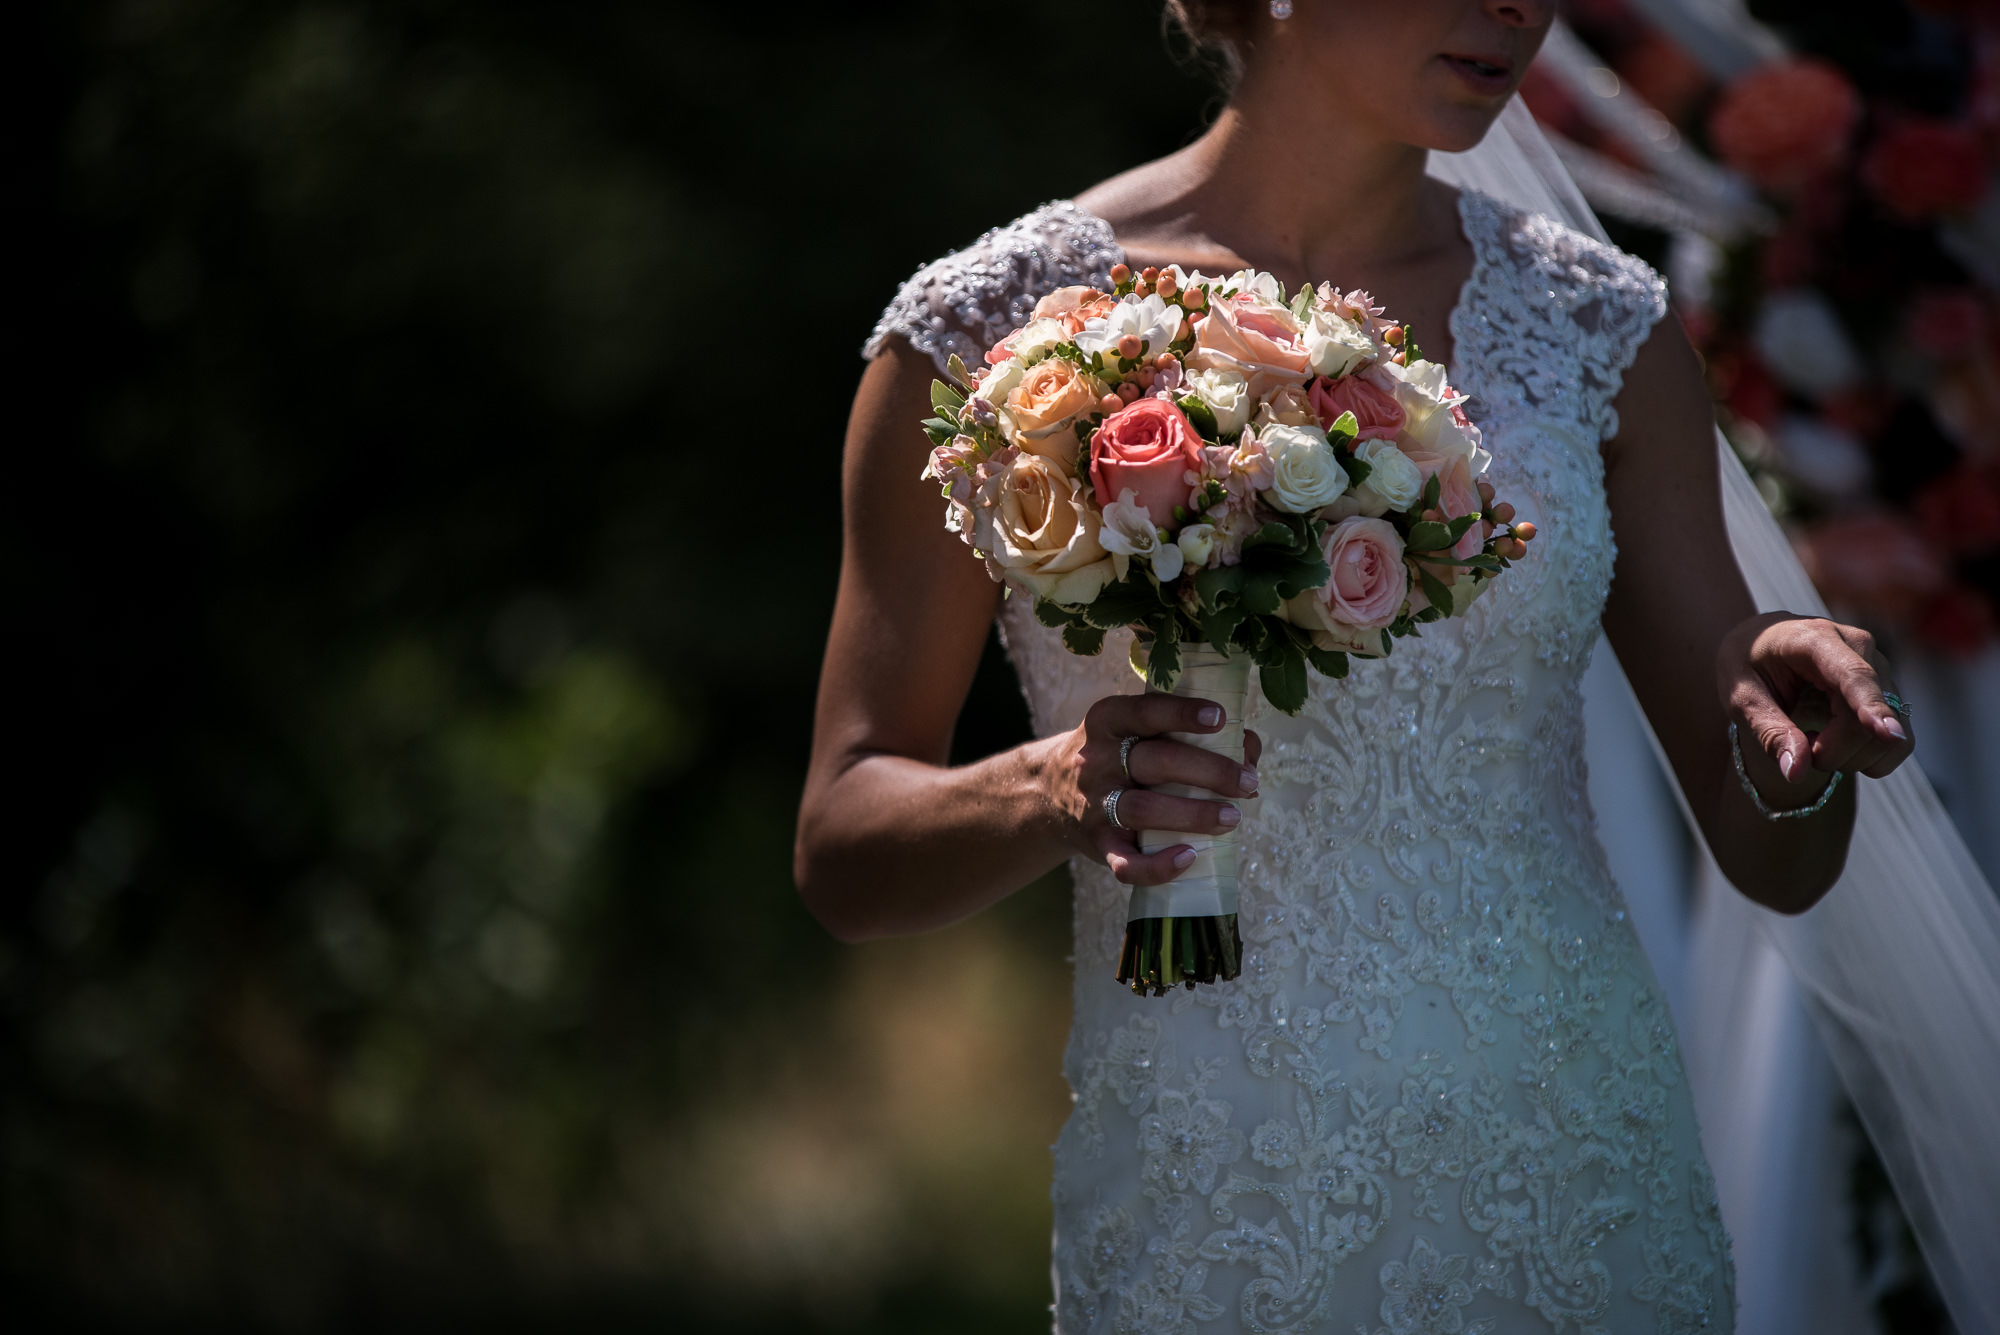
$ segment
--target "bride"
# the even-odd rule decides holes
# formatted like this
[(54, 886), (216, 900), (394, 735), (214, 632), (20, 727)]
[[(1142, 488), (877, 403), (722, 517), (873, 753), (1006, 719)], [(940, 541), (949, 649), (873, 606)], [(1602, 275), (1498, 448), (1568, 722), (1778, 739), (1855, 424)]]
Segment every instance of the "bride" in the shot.
[[(845, 941), (924, 931), (980, 911), (1068, 858), (1075, 868), (1075, 1023), (1064, 1066), (1077, 1102), (1054, 1150), (1056, 1329), (1079, 1331), (1673, 1332), (1732, 1328), (1731, 1265), (1670, 1016), (1606, 867), (1583, 786), (1579, 680), (1601, 629), (1613, 644), (1717, 862), (1749, 899), (1789, 915), (1825, 896), (1847, 859), (1858, 778), (1886, 776), (1911, 754), (1910, 722), (1867, 633), (1817, 617), (1756, 611), (1725, 532), (1708, 397), (1697, 361), (1650, 268), (1606, 244), (1426, 174), (1427, 154), (1477, 146), (1513, 95), (1554, 16), (1548, 0), (1177, 2), (1172, 15), (1236, 73), (1231, 97), (1211, 129), (1187, 148), (1024, 217), (918, 273), (882, 318), (851, 417), (845, 468), (846, 545), (797, 840), (797, 879), (808, 906)], [(1106, 285), (1116, 265), (1273, 271), (1289, 289), (1324, 279), (1374, 294), (1473, 398), (1498, 490), (1541, 530), (1531, 554), (1473, 608), (1337, 682), (1317, 677), (1297, 719), (1250, 703), (1247, 769), (1164, 735), (1215, 730), (1220, 714), (1202, 701), (1141, 694), (1118, 635), (1095, 660), (1073, 656), (946, 534), (924, 467), (928, 384), (953, 352), (972, 363), (1062, 285)], [(1114, 790), (1125, 826), (1244, 833), (1241, 978), (1157, 999), (1137, 997), (1113, 980), (1129, 886), (1171, 881), (1193, 856), (1183, 845), (1145, 856), (1104, 811)], [(1039, 739), (970, 766), (945, 766), (953, 726), (995, 614), (1031, 704)], [(1153, 791), (1164, 784), (1202, 785), (1227, 799), (1204, 802)]]

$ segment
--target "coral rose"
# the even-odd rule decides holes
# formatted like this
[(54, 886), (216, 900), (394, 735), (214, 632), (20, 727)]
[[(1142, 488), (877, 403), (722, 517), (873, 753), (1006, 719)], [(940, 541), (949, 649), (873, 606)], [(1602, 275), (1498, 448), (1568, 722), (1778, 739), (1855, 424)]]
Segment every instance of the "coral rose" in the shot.
[(1823, 60), (1804, 59), (1759, 66), (1729, 84), (1710, 116), (1710, 138), (1723, 160), (1759, 185), (1779, 192), (1792, 190), (1840, 163), (1862, 108), (1857, 93), (1839, 68)]
[(1320, 544), (1332, 574), (1325, 585), (1288, 600), (1283, 609), (1288, 619), (1308, 631), (1318, 648), (1376, 654), (1382, 652), (1380, 630), (1390, 624), (1401, 611), (1409, 592), (1409, 574), (1403, 559), (1404, 545), (1393, 526), (1381, 518), (1351, 517), (1329, 527)]
[(1240, 295), (1213, 305), (1208, 316), (1197, 326), (1194, 349), (1186, 361), (1195, 370), (1226, 366), (1246, 376), (1253, 398), (1263, 400), (1281, 385), (1303, 386), (1312, 368), (1304, 330), (1286, 307)]
[(1069, 427), (1080, 414), (1095, 409), (1103, 393), (1102, 387), (1064, 358), (1053, 356), (1031, 367), (1007, 396), (1005, 405), (1017, 432), (1016, 443), (1023, 449), (1063, 461), (1066, 472), (1077, 455), (1077, 442)]
[(1141, 398), (1105, 419), (1092, 436), (1090, 474), (1099, 506), (1110, 505), (1125, 490), (1133, 491), (1136, 503), (1146, 508), (1155, 525), (1171, 528), (1176, 522), (1174, 508), (1187, 506), (1191, 490), (1187, 474), (1202, 467), (1202, 440), (1180, 408), (1160, 398)]
[(1328, 429), (1344, 412), (1353, 412), (1359, 427), (1356, 440), (1393, 439), (1404, 424), (1406, 412), (1393, 396), (1366, 379), (1358, 376), (1349, 376), (1338, 380), (1316, 379), (1308, 389), (1310, 402), (1322, 425)]
[(1970, 211), (1983, 199), (1988, 183), (1986, 156), (1980, 138), (1972, 129), (1929, 120), (1906, 118), (1893, 122), (1875, 137), (1863, 159), (1860, 175), (1872, 194), (1890, 211), (1906, 222), (1921, 222), (1947, 214)]
[(1013, 456), (984, 480), (974, 506), (977, 545), (1001, 574), (1037, 596), (1061, 603), (1076, 604), (1092, 601), (1113, 576), (1112, 560), (1101, 542), (1100, 520), (1078, 481), (1041, 456), (1010, 451)]

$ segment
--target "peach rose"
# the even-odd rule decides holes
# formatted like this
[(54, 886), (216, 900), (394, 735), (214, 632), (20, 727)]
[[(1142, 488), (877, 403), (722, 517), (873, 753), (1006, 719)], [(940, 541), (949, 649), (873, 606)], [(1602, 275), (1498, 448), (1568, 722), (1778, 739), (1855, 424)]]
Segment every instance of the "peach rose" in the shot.
[(1318, 647), (1377, 655), (1381, 652), (1380, 630), (1390, 624), (1401, 611), (1409, 592), (1410, 576), (1403, 559), (1404, 545), (1395, 528), (1383, 519), (1357, 517), (1346, 518), (1328, 529), (1320, 544), (1332, 574), (1325, 585), (1288, 600), (1283, 609), (1289, 620), (1308, 632)]
[(1345, 412), (1353, 412), (1359, 426), (1357, 440), (1393, 439), (1405, 424), (1406, 412), (1394, 397), (1366, 379), (1357, 375), (1330, 381), (1324, 377), (1317, 378), (1309, 388), (1309, 400), (1322, 425), (1328, 428)]
[(1065, 358), (1051, 357), (1033, 366), (1007, 395), (1005, 405), (1017, 431), (1019, 446), (1032, 452), (1071, 461), (1076, 456), (1075, 437), (1067, 429), (1078, 415), (1096, 407), (1103, 391)]
[(1071, 604), (1091, 602), (1112, 578), (1112, 560), (1101, 542), (1100, 520), (1079, 482), (1047, 459), (1023, 452), (1009, 452), (1013, 455), (984, 479), (974, 506), (976, 543), (999, 574), (1040, 597)]
[(1191, 490), (1187, 473), (1202, 468), (1202, 439), (1178, 407), (1162, 399), (1142, 397), (1104, 420), (1092, 436), (1090, 474), (1099, 506), (1109, 505), (1129, 489), (1159, 527), (1175, 525), (1174, 508), (1187, 506)]
[(1287, 308), (1242, 295), (1215, 303), (1196, 329), (1195, 348), (1186, 360), (1195, 370), (1224, 365), (1246, 376), (1254, 399), (1264, 399), (1282, 384), (1302, 386), (1310, 373), (1311, 360), (1303, 329)]
[(1068, 332), (1072, 335), (1081, 330), (1088, 320), (1105, 315), (1117, 302), (1117, 297), (1087, 286), (1078, 285), (1056, 289), (1039, 300), (1032, 313), (1032, 318), (1056, 317), (1062, 320)]

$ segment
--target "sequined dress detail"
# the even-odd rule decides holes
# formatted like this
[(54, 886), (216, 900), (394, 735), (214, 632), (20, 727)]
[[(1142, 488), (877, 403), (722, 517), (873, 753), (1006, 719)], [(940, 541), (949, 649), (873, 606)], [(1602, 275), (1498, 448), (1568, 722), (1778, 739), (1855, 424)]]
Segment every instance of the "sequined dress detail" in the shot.
[[(1541, 529), (1531, 554), (1464, 617), (1435, 625), (1339, 682), (1317, 678), (1298, 718), (1272, 711), (1253, 687), (1247, 722), (1265, 738), (1260, 797), (1244, 804), (1243, 977), (1231, 983), (1142, 1000), (1113, 981), (1128, 894), (1096, 863), (1076, 862), (1074, 1024), (1064, 1063), (1076, 1103), (1054, 1149), (1056, 1331), (1183, 1335), (1246, 1331), (1391, 1335), (1509, 1335), (1537, 1330), (1603, 1335), (1731, 1330), (1730, 1259), (1667, 1008), (1604, 860), (1586, 792), (1579, 683), (1598, 632), (1615, 559), (1599, 444), (1618, 430), (1613, 404), (1626, 368), (1664, 310), (1664, 284), (1640, 261), (1551, 221), (1467, 192), (1458, 209), (1475, 261), (1452, 317), (1454, 385), (1475, 397), (1498, 490)], [(1107, 280), (1121, 253), (1109, 225), (1066, 201), (1042, 208), (917, 273), (884, 315), (865, 351), (898, 334), (942, 364), (954, 351), (971, 364), (1055, 286)], [(1040, 735), (1073, 727), (1096, 697), (1139, 689), (1117, 634), (1097, 659), (1070, 655), (1020, 596), (1008, 598), (1000, 622)]]

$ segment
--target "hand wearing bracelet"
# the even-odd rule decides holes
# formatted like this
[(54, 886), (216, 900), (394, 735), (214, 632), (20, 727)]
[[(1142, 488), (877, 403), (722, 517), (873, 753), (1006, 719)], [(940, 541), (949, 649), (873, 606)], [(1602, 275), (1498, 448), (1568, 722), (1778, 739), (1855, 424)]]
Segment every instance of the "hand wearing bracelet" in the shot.
[(1844, 775), (1837, 769), (1815, 800), (1806, 806), (1790, 809), (1778, 809), (1770, 805), (1749, 775), (1740, 743), (1738, 724), (1731, 722), (1728, 728), (1733, 764), (1741, 786), (1760, 814), (1767, 820), (1801, 819), (1815, 815), (1827, 805), (1841, 785)]

